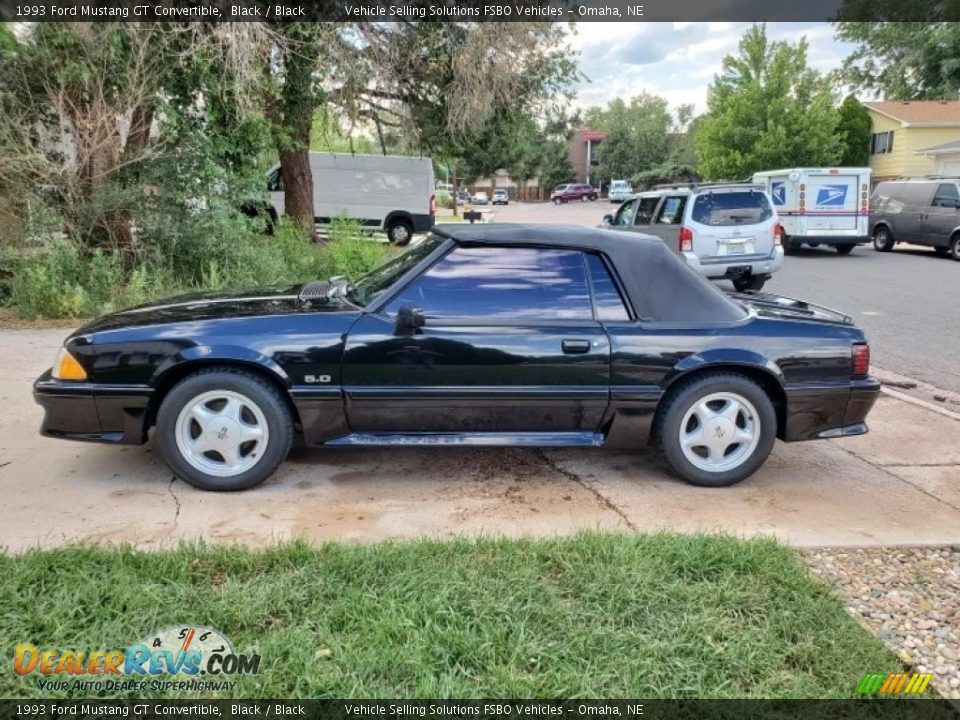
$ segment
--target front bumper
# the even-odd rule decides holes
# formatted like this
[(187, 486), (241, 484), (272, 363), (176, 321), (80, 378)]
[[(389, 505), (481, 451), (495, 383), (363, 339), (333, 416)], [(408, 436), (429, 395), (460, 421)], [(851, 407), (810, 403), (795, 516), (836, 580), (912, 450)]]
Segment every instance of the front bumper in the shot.
[(875, 378), (867, 377), (842, 384), (817, 386), (799, 385), (786, 387), (787, 405), (783, 436), (784, 441), (798, 441), (859, 435), (867, 432), (866, 418), (880, 393), (881, 383)]
[(701, 258), (690, 252), (681, 253), (689, 266), (701, 275), (709, 279), (729, 278), (734, 276), (757, 275), (771, 275), (780, 269), (784, 260), (784, 252), (782, 246), (775, 246), (772, 252), (766, 255), (716, 256), (718, 257)]
[(148, 428), (147, 422), (152, 390), (144, 386), (99, 385), (95, 383), (58, 381), (52, 378), (51, 371), (49, 369), (35, 381), (33, 391), (34, 400), (45, 410), (40, 432), (43, 436), (82, 441), (127, 444), (141, 444), (145, 442)]

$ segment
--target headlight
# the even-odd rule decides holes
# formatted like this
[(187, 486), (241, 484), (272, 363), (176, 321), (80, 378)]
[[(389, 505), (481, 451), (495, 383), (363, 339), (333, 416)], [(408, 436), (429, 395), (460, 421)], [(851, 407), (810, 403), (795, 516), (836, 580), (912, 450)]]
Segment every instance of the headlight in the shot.
[(87, 379), (87, 373), (78, 361), (63, 347), (59, 351), (54, 364), (52, 375), (56, 380), (82, 381)]

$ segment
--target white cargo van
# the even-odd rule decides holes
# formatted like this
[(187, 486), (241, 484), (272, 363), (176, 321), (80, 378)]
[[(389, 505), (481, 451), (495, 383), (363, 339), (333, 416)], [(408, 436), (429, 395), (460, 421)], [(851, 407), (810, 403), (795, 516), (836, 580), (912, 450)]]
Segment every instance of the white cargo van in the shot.
[[(433, 165), (429, 158), (400, 156), (361, 155), (319, 152), (310, 152), (310, 160), (314, 189), (314, 211), (317, 224), (324, 225), (341, 216), (360, 221), (365, 227), (384, 230), (392, 243), (403, 245), (409, 243), (414, 233), (428, 231), (433, 227), (435, 215), (435, 199)], [(284, 214), (284, 187), (280, 166), (275, 166), (267, 174), (267, 188), (273, 210), (278, 218)]]
[(839, 167), (835, 168), (799, 168), (758, 172), (753, 175), (753, 182), (765, 186), (772, 199), (784, 231), (783, 242), (784, 252), (788, 254), (804, 244), (812, 246), (831, 245), (841, 254), (849, 254), (855, 246), (869, 241), (869, 213), (870, 169), (866, 167)]

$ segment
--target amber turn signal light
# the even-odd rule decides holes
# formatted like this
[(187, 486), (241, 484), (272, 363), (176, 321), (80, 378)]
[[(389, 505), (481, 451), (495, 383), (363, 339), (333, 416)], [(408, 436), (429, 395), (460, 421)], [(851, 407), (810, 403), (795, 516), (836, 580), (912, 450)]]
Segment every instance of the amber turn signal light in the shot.
[(52, 373), (54, 378), (58, 380), (82, 381), (87, 379), (87, 373), (78, 361), (65, 348), (61, 348), (57, 356)]

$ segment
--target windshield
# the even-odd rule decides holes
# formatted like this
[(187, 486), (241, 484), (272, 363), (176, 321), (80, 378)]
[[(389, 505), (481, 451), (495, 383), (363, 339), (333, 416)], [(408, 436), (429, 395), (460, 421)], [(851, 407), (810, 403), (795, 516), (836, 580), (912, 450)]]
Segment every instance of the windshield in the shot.
[(374, 301), (400, 278), (409, 271), (444, 242), (444, 238), (432, 234), (422, 242), (359, 279), (347, 292), (348, 300), (361, 307), (365, 307)]

